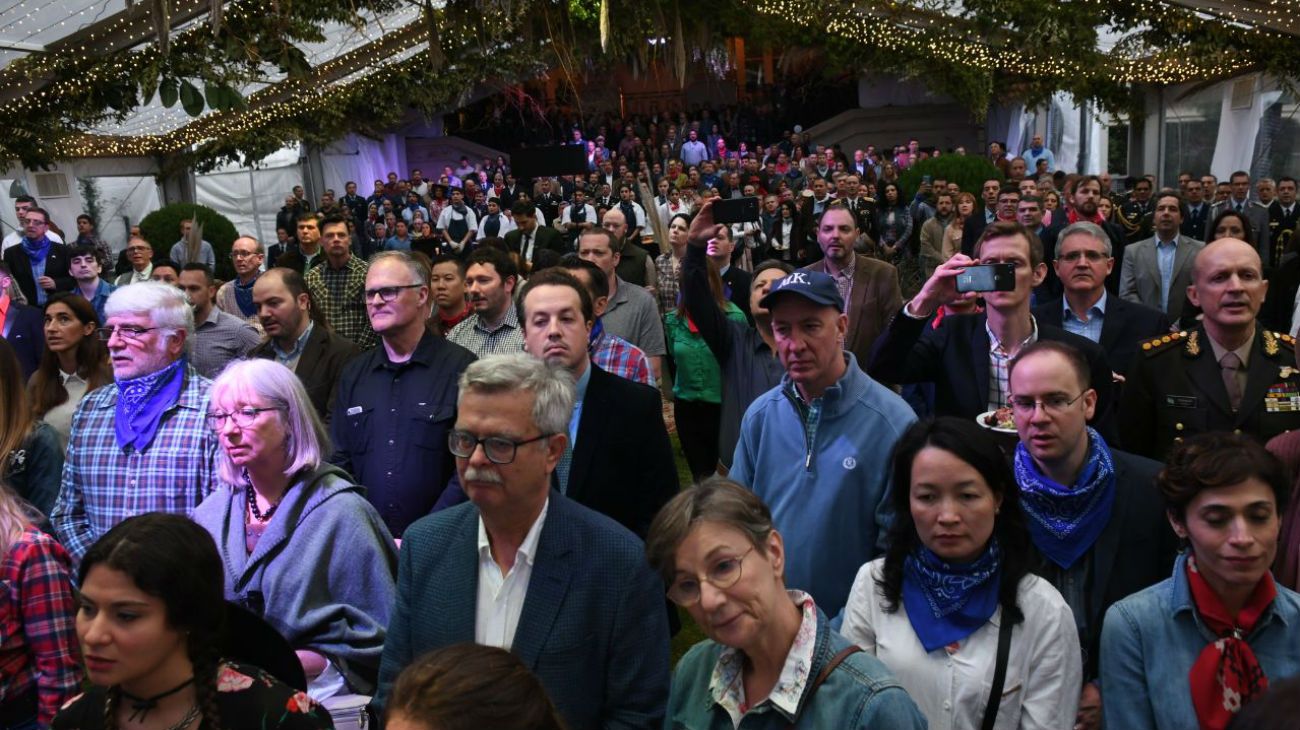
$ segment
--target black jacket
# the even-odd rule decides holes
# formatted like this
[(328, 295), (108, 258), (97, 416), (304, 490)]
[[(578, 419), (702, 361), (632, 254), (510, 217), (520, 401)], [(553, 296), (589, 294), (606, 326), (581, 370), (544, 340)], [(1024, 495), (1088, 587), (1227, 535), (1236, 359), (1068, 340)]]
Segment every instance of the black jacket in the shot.
[[(613, 375), (590, 363), (591, 374), (583, 400), (567, 488), (561, 489), (568, 497), (617, 521), (644, 539), (654, 514), (678, 492), (679, 484), (672, 448), (663, 420), (660, 397), (656, 389)], [(558, 474), (553, 474), (553, 481), (558, 488)]]
[[(37, 305), (37, 285), (30, 258), (21, 244), (13, 246), (4, 252), (3, 259), (10, 271), (15, 282), (26, 298), (29, 305)], [(53, 279), (55, 283), (55, 291), (71, 291), (76, 284), (69, 271), (70, 260), (68, 247), (64, 244), (51, 242), (45, 263), (44, 275)]]
[(39, 308), (20, 304), (11, 300), (6, 319), (3, 335), (15, 351), (25, 378), (30, 378), (39, 365), (44, 349), (43, 315)]
[[(315, 408), (325, 424), (329, 424), (338, 380), (346, 363), (361, 352), (353, 342), (335, 334), (326, 327), (317, 324), (308, 338), (295, 370)], [(276, 356), (272, 341), (268, 339), (249, 352), (251, 357), (274, 360)]]
[[(1123, 375), (1127, 373), (1143, 341), (1169, 333), (1171, 324), (1165, 314), (1151, 307), (1127, 301), (1109, 294), (1099, 343), (1112, 370)], [(1033, 314), (1038, 321), (1060, 328), (1062, 324), (1064, 304), (1060, 296), (1033, 309)]]

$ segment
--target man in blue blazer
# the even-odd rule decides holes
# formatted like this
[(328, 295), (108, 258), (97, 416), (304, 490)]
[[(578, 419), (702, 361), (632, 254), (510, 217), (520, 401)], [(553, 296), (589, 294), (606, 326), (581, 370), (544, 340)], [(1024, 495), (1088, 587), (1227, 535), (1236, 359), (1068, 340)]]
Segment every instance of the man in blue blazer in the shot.
[(399, 672), (423, 653), (456, 643), (472, 642), (510, 649), (537, 675), (568, 726), (574, 730), (661, 728), (669, 689), (669, 637), (662, 584), (648, 566), (641, 543), (629, 530), (550, 489), (551, 474), (564, 454), (575, 393), (572, 377), (565, 370), (520, 353), (488, 357), (469, 366), (461, 377), (457, 418), (449, 439), (462, 486), (471, 501), (422, 518), (405, 531), (399, 563), (398, 596), (391, 616), (374, 704), (381, 710)]

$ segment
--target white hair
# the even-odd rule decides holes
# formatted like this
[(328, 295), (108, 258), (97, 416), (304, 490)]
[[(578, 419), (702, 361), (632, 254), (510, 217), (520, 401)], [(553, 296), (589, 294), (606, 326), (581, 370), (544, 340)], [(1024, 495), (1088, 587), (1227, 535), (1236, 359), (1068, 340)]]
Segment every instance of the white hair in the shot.
[[(288, 477), (301, 470), (317, 468), (331, 448), (325, 429), (299, 378), (285, 366), (273, 360), (264, 359), (234, 360), (217, 376), (209, 392), (210, 410), (221, 410), (217, 403), (248, 404), (256, 399), (278, 409), (278, 419), (286, 433), (287, 456), (284, 473)], [(218, 455), (219, 477), (229, 485), (243, 485), (242, 469), (234, 465), (223, 448)]]
[(193, 310), (184, 292), (177, 287), (160, 282), (146, 281), (119, 287), (109, 297), (104, 307), (105, 319), (122, 314), (147, 314), (155, 327), (185, 332), (185, 351), (189, 352), (195, 329)]
[(524, 391), (533, 393), (535, 399), (532, 411), (533, 422), (543, 434), (567, 433), (568, 423), (577, 397), (573, 376), (565, 368), (549, 365), (527, 353), (513, 353), (486, 357), (476, 361), (467, 367), (460, 377), (459, 386), (461, 395), (468, 391), (492, 394)]

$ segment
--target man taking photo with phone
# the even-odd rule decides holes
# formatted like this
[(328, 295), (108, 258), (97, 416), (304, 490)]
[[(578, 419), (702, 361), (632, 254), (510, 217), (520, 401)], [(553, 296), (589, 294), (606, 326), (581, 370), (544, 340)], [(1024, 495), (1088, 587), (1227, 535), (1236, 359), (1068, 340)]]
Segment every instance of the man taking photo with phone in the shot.
[[(1006, 406), (1009, 393), (1009, 362), (1020, 350), (1042, 339), (1069, 343), (1085, 355), (1098, 399), (1092, 423), (1105, 434), (1109, 431), (1111, 407), (1111, 369), (1100, 346), (1090, 340), (1036, 320), (1031, 311), (1031, 291), (1047, 276), (1041, 243), (1033, 233), (1016, 221), (997, 221), (988, 225), (974, 246), (973, 258), (958, 253), (937, 268), (918, 293), (900, 309), (877, 341), (868, 370), (870, 377), (892, 384), (931, 382), (936, 384), (935, 415), (968, 418)], [(1014, 285), (1004, 291), (958, 291), (957, 281), (971, 266), (1009, 263), (1014, 269)], [(938, 326), (931, 326), (931, 318), (941, 305), (970, 300), (982, 296), (985, 305), (983, 313), (944, 317)], [(995, 287), (999, 277), (988, 276), (984, 286)], [(978, 275), (970, 277), (976, 281), (986, 278)]]

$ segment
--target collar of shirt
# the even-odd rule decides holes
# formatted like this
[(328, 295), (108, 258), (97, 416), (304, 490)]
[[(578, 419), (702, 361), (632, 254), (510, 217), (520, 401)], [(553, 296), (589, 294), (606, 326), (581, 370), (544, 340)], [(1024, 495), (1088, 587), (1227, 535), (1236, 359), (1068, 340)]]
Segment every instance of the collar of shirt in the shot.
[[(802, 591), (790, 590), (788, 596), (800, 608), (802, 620), (776, 683), (766, 699), (756, 706), (771, 705), (792, 720), (797, 715), (800, 701), (811, 679), (810, 672), (813, 665), (817, 631), (817, 612), (812, 597)], [(710, 678), (710, 692), (715, 703), (724, 708), (732, 718), (734, 726), (739, 726), (740, 720), (751, 708), (747, 706), (742, 676), (746, 657), (739, 649), (728, 647), (721, 651)]]
[[(541, 531), (549, 508), (549, 496), (541, 511), (529, 530), (519, 547), (513, 564), (518, 565), (521, 561), (531, 568), (534, 562)], [(500, 570), (492, 556), (491, 543), (480, 514), (478, 521), (478, 538), (477, 545), (481, 564), (486, 565), (490, 564)]]
[(627, 303), (629, 299), (627, 287), (633, 286), (616, 275), (616, 290), (609, 300), (605, 313), (607, 314), (618, 306)]
[[(1088, 310), (1089, 319), (1095, 314), (1105, 315), (1106, 308), (1108, 300), (1108, 292), (1103, 288), (1101, 297)], [(1063, 321), (1072, 318), (1077, 319), (1077, 318), (1063, 294), (1062, 298), (1063, 314)]]
[(59, 372), (62, 384), (66, 387), (68, 383), (80, 383), (84, 384), (88, 383), (76, 373), (65, 373), (60, 370)]
[(271, 340), (272, 347), (278, 361), (284, 363), (295, 359), (300, 356), (305, 348), (306, 343), (314, 329), (314, 322), (309, 321), (308, 327), (304, 331), (296, 340), (294, 347), (291, 351), (287, 352), (283, 351), (274, 339)]
[(1176, 248), (1178, 241), (1178, 235), (1176, 234), (1168, 241), (1161, 239), (1157, 233), (1156, 238), (1156, 242), (1157, 248), (1163, 248), (1172, 247)]
[(496, 333), (504, 329), (519, 329), (519, 325), (516, 308), (513, 306), (507, 306), (505, 314), (501, 321), (494, 326), (496, 327), (490, 327), (484, 318), (478, 314), (473, 315), (475, 320), (474, 327), (482, 332), (491, 335)]
[(218, 326), (221, 319), (225, 316), (231, 316), (225, 314), (221, 309), (213, 304), (211, 310), (203, 323), (196, 325), (195, 329), (196, 331)]
[(132, 272), (133, 276), (131, 280), (133, 282), (140, 282), (149, 280), (151, 276), (153, 268), (153, 264), (151, 262), (146, 265), (145, 269), (138, 271), (133, 270)]
[[(1240, 347), (1232, 351), (1240, 358), (1242, 364), (1240, 369), (1243, 373), (1248, 369), (1250, 355), (1253, 348), (1254, 340), (1254, 335)], [(1229, 351), (1212, 338), (1207, 331), (1205, 339), (1209, 340), (1214, 358), (1216, 363), (1222, 360), (1223, 356)]]
[[(990, 353), (1002, 357), (1010, 357), (1012, 354), (1005, 350), (995, 334), (991, 329), (986, 318), (985, 328), (990, 341)], [(1038, 337), (1038, 330), (1036, 320), (1031, 313), (1031, 331), (1029, 335), (1017, 345), (1017, 352), (1024, 347), (1037, 341)]]
[(399, 370), (416, 363), (426, 367), (430, 364), (434, 336), (426, 330), (419, 341), (410, 358), (403, 362), (395, 363), (390, 360), (387, 353), (387, 348), (380, 346), (375, 348), (379, 355), (374, 360), (372, 369), (380, 369), (385, 368), (395, 370)]

